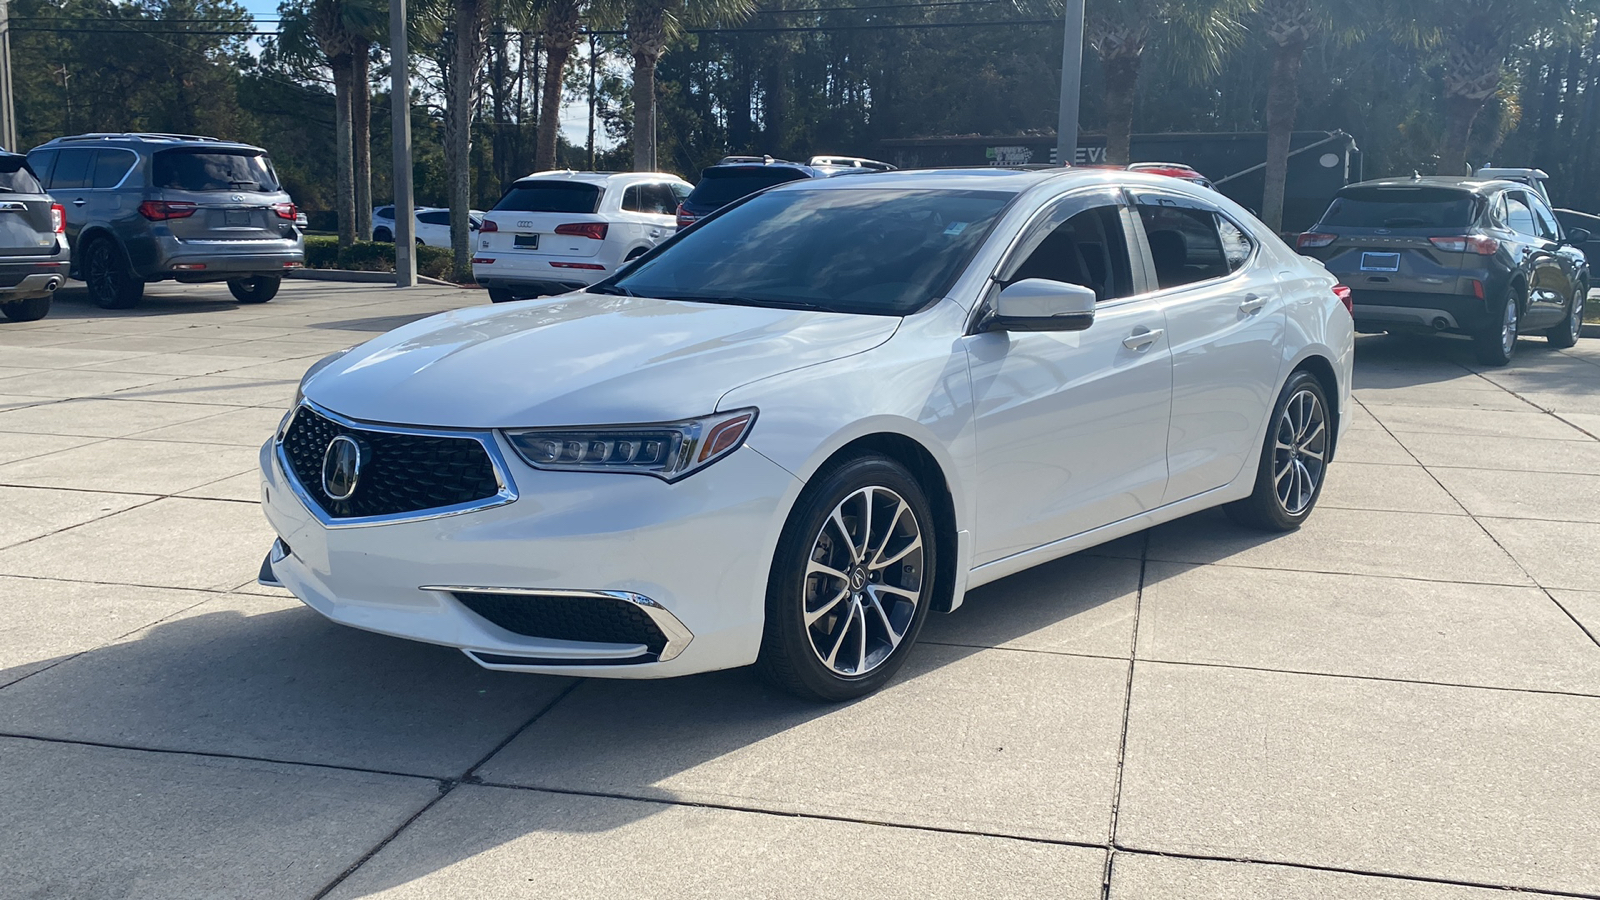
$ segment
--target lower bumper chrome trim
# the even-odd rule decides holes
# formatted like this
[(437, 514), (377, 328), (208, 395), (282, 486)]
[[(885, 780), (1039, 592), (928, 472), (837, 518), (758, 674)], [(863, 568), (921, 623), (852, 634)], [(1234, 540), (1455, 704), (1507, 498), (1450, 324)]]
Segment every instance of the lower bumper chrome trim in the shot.
[[(543, 665), (628, 664), (647, 661), (666, 662), (677, 657), (692, 641), (693, 635), (681, 621), (664, 607), (652, 599), (633, 592), (601, 590), (542, 589), (448, 585), (421, 586), (420, 590), (433, 592), (494, 594), (517, 596), (552, 596), (619, 600), (635, 605), (649, 617), (668, 641), (654, 660), (643, 658), (618, 659), (613, 657), (593, 657), (585, 659), (544, 659), (515, 662), (498, 662), (494, 665)], [(521, 660), (525, 658), (495, 654), (476, 654), (474, 660), (484, 656), (504, 656), (508, 660)], [(472, 656), (475, 651), (465, 651)]]

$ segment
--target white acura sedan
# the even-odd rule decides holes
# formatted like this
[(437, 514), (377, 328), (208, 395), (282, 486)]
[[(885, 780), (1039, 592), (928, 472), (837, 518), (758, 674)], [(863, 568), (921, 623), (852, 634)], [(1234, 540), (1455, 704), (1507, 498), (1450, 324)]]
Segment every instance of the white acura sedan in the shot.
[(278, 536), (261, 573), (337, 623), (458, 648), (486, 668), (626, 678), (664, 677), (754, 664), (773, 681), (803, 696), (839, 701), (877, 689), (904, 663), (929, 611), (953, 611), (972, 587), (1165, 521), (1223, 504), (1239, 522), (1272, 530), (1293, 530), (1312, 512), (1349, 411), (1353, 337), (1347, 290), (1223, 196), (1173, 179), (1114, 170), (894, 172), (787, 184), (726, 207), (593, 288), (552, 298), (454, 311), (408, 325), (312, 367), (295, 407), (261, 451), (265, 511)]

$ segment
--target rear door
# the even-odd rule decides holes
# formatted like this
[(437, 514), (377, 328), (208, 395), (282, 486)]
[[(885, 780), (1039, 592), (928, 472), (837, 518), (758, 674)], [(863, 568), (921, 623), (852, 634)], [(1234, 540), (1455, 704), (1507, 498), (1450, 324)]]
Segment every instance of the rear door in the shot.
[(594, 257), (606, 241), (591, 236), (609, 232), (610, 221), (599, 212), (605, 189), (593, 183), (560, 179), (528, 179), (513, 184), (494, 207), (485, 213), (485, 221), (495, 223), (494, 231), (480, 231), (479, 248), (511, 259), (542, 260), (547, 257)]
[(11, 260), (28, 257), (53, 255), (57, 249), (50, 209), (53, 200), (45, 195), (43, 187), (30, 170), (24, 156), (7, 154), (0, 157), (0, 259)]
[(623, 196), (622, 209), (639, 227), (639, 237), (647, 243), (653, 245), (675, 233), (677, 200), (669, 184), (658, 182), (634, 184), (627, 188)]
[(415, 237), (428, 246), (448, 248), (452, 246), (449, 210), (427, 210), (416, 214)]
[(87, 208), (89, 201), (88, 190), (92, 183), (92, 171), (96, 152), (93, 148), (69, 147), (59, 151), (52, 169), (48, 189), (58, 202), (63, 204), (67, 218), (66, 230), (70, 242), (77, 245), (79, 235), (87, 220), (90, 212)]
[(171, 203), (193, 203), (196, 211), (190, 216), (168, 219), (166, 223), (174, 237), (190, 242), (225, 243), (283, 240), (282, 226), (290, 221), (279, 216), (272, 206), (283, 199), (276, 176), (264, 152), (245, 148), (194, 146), (162, 150), (152, 156), (152, 198)]

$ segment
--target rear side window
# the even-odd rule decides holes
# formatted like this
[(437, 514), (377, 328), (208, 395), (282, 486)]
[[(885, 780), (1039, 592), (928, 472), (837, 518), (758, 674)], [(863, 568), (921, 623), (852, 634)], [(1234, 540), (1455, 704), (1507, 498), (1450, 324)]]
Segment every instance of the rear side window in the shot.
[(420, 223), (431, 225), (449, 225), (449, 211), (430, 211), (417, 214), (416, 218)]
[(91, 187), (99, 189), (116, 187), (137, 161), (137, 156), (130, 151), (111, 149), (102, 149), (97, 152), (91, 178)]
[(1478, 200), (1472, 194), (1464, 191), (1432, 187), (1358, 187), (1344, 190), (1333, 201), (1322, 220), (1322, 226), (1409, 228), (1466, 228), (1476, 220)]
[(394, 208), (391, 206), (379, 207), (374, 213), (374, 216), (378, 218), (390, 219), (394, 219)]
[(23, 194), (37, 194), (45, 192), (43, 187), (30, 170), (26, 158), (19, 156), (0, 156), (0, 192)]
[(1520, 194), (1506, 194), (1506, 226), (1517, 233), (1529, 236), (1536, 236), (1538, 232), (1532, 211)]
[(34, 174), (42, 184), (49, 184), (51, 173), (58, 151), (53, 149), (31, 151), (27, 156), (28, 163)]
[(91, 171), (96, 151), (92, 149), (80, 148), (69, 148), (61, 151), (54, 168), (50, 184), (51, 189), (79, 189), (88, 187), (91, 182)]
[(799, 170), (785, 167), (751, 166), (744, 167), (711, 168), (704, 171), (701, 180), (690, 195), (692, 201), (696, 206), (709, 207), (720, 207), (757, 191), (776, 185), (806, 178), (806, 174)]
[(602, 193), (600, 186), (580, 182), (535, 180), (514, 183), (492, 209), (510, 211), (589, 214), (597, 211)]
[(257, 192), (273, 192), (278, 190), (278, 183), (269, 161), (264, 154), (256, 151), (203, 148), (179, 148), (157, 152), (153, 162), (154, 185), (159, 188), (196, 192), (250, 191)]
[[(1138, 198), (1137, 208), (1142, 223), (1160, 288), (1166, 289), (1229, 275), (1243, 264), (1252, 246), (1241, 230), (1213, 211), (1146, 195)], [(1228, 241), (1219, 225), (1227, 221)]]

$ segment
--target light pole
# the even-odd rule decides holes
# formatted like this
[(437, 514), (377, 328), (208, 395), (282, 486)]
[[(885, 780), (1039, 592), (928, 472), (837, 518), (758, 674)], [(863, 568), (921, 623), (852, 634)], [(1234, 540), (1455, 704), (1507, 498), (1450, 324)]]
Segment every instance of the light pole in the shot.
[(393, 186), (396, 287), (414, 287), (417, 283), (417, 272), (414, 237), (414, 202), (412, 176), (410, 107), (409, 102), (409, 69), (406, 0), (391, 0), (391, 114), (393, 149)]
[(1061, 79), (1060, 110), (1058, 123), (1057, 162), (1063, 166), (1074, 164), (1077, 145), (1085, 16), (1084, 0), (1065, 0), (1063, 64)]
[(11, 54), (8, 0), (0, 0), (0, 142), (6, 150), (17, 152), (18, 137), (13, 98), (12, 59)]

